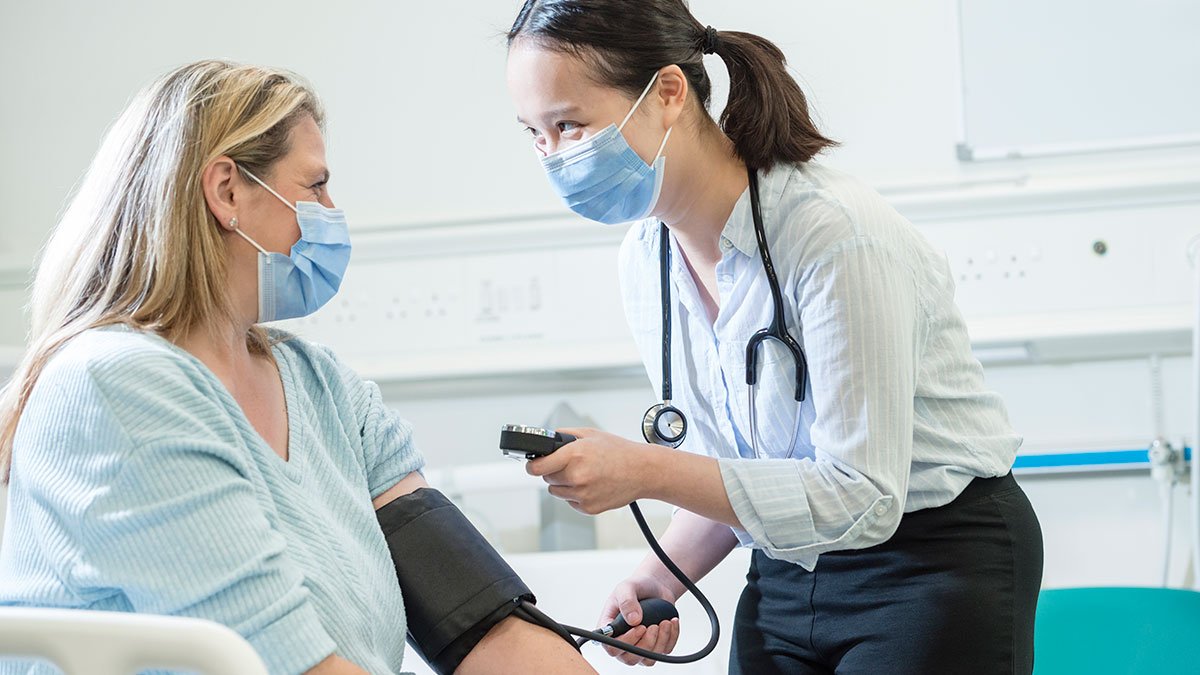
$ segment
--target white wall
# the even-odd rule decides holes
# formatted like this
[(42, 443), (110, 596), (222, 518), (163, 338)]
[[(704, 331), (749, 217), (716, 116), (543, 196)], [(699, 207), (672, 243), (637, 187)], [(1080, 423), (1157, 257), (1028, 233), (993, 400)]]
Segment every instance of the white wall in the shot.
[[(235, 12), (150, 0), (118, 0), (102, 3), (49, 0), (0, 5), (0, 90), (11, 105), (0, 106), (0, 204), (0, 266), (27, 267), (110, 122), (137, 89), (175, 65), (198, 58), (221, 57), (293, 68), (311, 79), (328, 104), (330, 160), (335, 174), (332, 191), (356, 228), (528, 215), (561, 209), (548, 190), (505, 93), (503, 32), (510, 25), (519, 2), (490, 0), (418, 4), (371, 0), (344, 3), (268, 0), (239, 4)], [(869, 1), (863, 2), (765, 0), (749, 3), (697, 0), (691, 3), (697, 17), (721, 29), (756, 31), (777, 41), (785, 50), (828, 134), (844, 143), (828, 160), (880, 184), (1055, 168), (1062, 163), (960, 165), (953, 154), (960, 135), (956, 17), (954, 0)], [(1128, 167), (1173, 156), (1173, 152), (1088, 160)]]
[(14, 346), (23, 344), (25, 339), (27, 322), (24, 309), (25, 297), (24, 289), (8, 291), (0, 288), (0, 318), (0, 345)]
[(503, 41), (497, 36), (510, 25), (514, 8), (507, 2), (423, 3), (261, 0), (230, 7), (138, 0), (97, 3), (50, 0), (4, 4), (0, 10), (0, 88), (7, 103), (0, 110), (0, 155), (5, 158), (0, 198), (8, 206), (0, 217), (0, 257), (12, 265), (27, 265), (90, 159), (105, 129), (139, 88), (176, 65), (196, 59), (219, 57), (291, 68), (310, 78), (326, 102), (329, 116), (329, 157), (335, 177), (331, 192), (356, 227), (483, 216), (555, 207), (505, 96)]

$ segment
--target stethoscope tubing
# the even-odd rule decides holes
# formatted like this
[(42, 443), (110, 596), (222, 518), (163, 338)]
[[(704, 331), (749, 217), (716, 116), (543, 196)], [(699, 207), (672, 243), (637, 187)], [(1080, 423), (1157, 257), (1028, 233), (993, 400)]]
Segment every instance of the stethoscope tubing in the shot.
[[(781, 343), (792, 355), (795, 365), (795, 400), (802, 403), (806, 397), (808, 366), (804, 352), (798, 341), (788, 332), (785, 321), (786, 312), (781, 289), (766, 239), (757, 171), (747, 168), (752, 215), (757, 247), (771, 294), (773, 311), (771, 324), (751, 335), (746, 346), (745, 380), (750, 389), (750, 432), (752, 448), (756, 457), (760, 455), (757, 446), (757, 411), (753, 399), (757, 384), (759, 347), (770, 338)], [(659, 252), (662, 340), (661, 394), (663, 403), (647, 412), (647, 421), (642, 425), (648, 442), (675, 447), (682, 443), (687, 426), (686, 417), (678, 411), (684, 431), (675, 437), (666, 440), (657, 430), (654, 424), (648, 423), (650, 415), (663, 406), (671, 406), (672, 383), (671, 362), (672, 327), (670, 281), (671, 259), (671, 244), (668, 226), (660, 222)]]

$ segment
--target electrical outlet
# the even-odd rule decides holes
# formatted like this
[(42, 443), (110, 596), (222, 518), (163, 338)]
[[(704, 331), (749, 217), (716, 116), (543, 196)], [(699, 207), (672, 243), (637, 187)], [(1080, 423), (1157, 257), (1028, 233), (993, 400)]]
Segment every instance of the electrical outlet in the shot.
[(1001, 249), (987, 248), (968, 255), (965, 260), (951, 262), (952, 268), (958, 270), (957, 282), (960, 286), (976, 283), (1002, 283), (1015, 282), (1026, 283), (1031, 273), (1035, 276), (1042, 260), (1041, 250), (1035, 246), (1031, 246), (1026, 250)]
[(426, 372), (440, 367), (461, 368), (536, 369), (541, 363), (585, 364), (592, 358), (618, 352), (626, 362), (636, 357), (624, 318), (616, 276), (616, 252), (612, 247), (594, 245), (566, 250), (443, 256), (382, 261), (370, 260), (350, 268), (337, 297), (311, 317), (284, 323), (284, 327), (312, 340), (331, 345), (360, 363), (388, 363), (392, 369)]
[(1191, 302), (1188, 262), (1181, 241), (1200, 228), (1200, 205), (1186, 204), (1120, 210), (1029, 214), (926, 224), (919, 227), (934, 245), (946, 252), (957, 288), (957, 302), (968, 318), (1175, 305)]

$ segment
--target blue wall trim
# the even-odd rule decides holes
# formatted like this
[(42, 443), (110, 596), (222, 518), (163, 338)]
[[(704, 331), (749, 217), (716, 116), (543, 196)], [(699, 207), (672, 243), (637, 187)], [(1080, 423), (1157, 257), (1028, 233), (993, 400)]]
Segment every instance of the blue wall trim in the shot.
[[(1023, 454), (1016, 457), (1013, 467), (1014, 472), (1060, 471), (1081, 470), (1111, 470), (1149, 468), (1149, 449), (1128, 449), (1124, 450), (1083, 451), (1039, 454)], [(1191, 448), (1185, 448), (1185, 458), (1190, 461), (1192, 454)]]

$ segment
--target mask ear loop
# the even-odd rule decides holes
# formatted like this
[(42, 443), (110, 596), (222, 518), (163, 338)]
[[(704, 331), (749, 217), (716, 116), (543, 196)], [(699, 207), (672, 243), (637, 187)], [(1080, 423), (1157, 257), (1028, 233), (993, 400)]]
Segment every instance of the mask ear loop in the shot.
[(251, 172), (240, 165), (236, 165), (240, 171), (244, 172), (248, 176), (294, 211), (298, 213), (298, 208), (273, 189)]
[(238, 225), (237, 217), (230, 220), (230, 227), (238, 234), (264, 255), (269, 255), (269, 253), (255, 241), (242, 231)]
[[(658, 76), (657, 71), (618, 127), (618, 132), (622, 131), (624, 127), (653, 88)], [(654, 158), (650, 163), (652, 165), (661, 156), (673, 129), (671, 126), (667, 131), (661, 144)]]
[(661, 145), (655, 156), (654, 161), (651, 162), (652, 165), (662, 154), (673, 129), (673, 126), (667, 130)]
[(259, 296), (259, 321), (268, 320), (263, 318), (264, 315), (263, 308), (265, 301), (263, 295), (263, 290), (264, 286), (267, 282), (264, 278), (264, 269), (269, 269), (273, 263), (270, 254), (254, 240), (242, 231), (238, 225), (238, 219), (235, 217), (231, 219), (229, 224), (232, 229), (261, 253), (264, 257), (259, 259), (260, 263), (265, 260), (266, 268), (259, 266), (258, 276)]
[(618, 127), (618, 131), (621, 131), (623, 128), (631, 118), (637, 109), (649, 93), (657, 80), (658, 72), (656, 72), (650, 81), (627, 114)]

